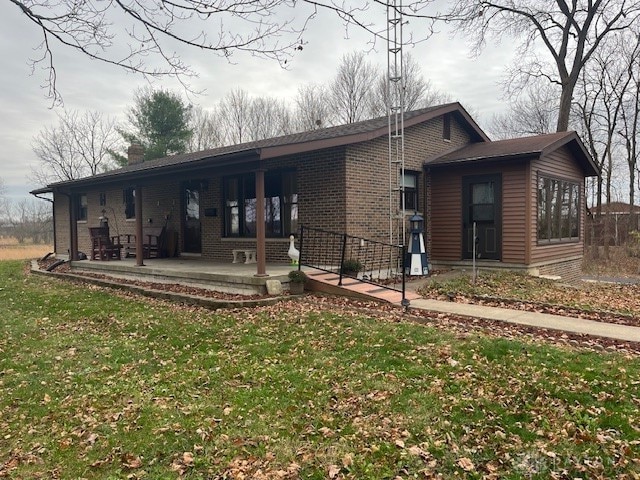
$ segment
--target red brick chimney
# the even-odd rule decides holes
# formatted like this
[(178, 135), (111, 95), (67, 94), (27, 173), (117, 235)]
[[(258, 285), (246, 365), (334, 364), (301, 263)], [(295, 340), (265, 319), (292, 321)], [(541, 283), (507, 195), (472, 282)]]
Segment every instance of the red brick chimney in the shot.
[(144, 148), (140, 145), (135, 143), (129, 146), (127, 151), (128, 165), (138, 164), (143, 162), (144, 158)]

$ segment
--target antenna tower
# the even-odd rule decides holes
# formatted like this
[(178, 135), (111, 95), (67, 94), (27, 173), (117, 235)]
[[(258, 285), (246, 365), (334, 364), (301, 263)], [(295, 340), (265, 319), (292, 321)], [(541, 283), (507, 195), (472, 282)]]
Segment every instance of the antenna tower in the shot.
[(405, 83), (403, 63), (403, 33), (402, 2), (397, 0), (388, 0), (387, 5), (387, 63), (388, 69), (387, 90), (388, 139), (389, 173), (389, 243), (406, 244), (404, 179), (405, 173), (404, 119), (405, 107)]

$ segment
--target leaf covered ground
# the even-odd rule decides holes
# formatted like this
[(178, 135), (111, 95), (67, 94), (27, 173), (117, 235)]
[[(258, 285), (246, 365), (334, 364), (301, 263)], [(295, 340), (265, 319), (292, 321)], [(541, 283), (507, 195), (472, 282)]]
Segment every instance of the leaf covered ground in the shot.
[(317, 296), (261, 308), (213, 312), (25, 274), (20, 262), (0, 262), (0, 476), (15, 479), (50, 478), (161, 478), (254, 479), (337, 478), (636, 478), (640, 465), (640, 360), (637, 355), (589, 351), (485, 334), (479, 330), (450, 328), (442, 315), (423, 325), (402, 321), (384, 311), (363, 313)]
[(473, 303), (481, 303), (561, 314), (567, 314), (613, 322), (640, 325), (640, 284), (618, 284), (599, 282), (582, 282), (576, 285), (569, 285), (554, 281), (511, 272), (482, 272), (474, 283), (470, 275), (449, 276), (442, 280), (436, 277), (420, 289), (420, 294), (426, 298), (434, 298)]

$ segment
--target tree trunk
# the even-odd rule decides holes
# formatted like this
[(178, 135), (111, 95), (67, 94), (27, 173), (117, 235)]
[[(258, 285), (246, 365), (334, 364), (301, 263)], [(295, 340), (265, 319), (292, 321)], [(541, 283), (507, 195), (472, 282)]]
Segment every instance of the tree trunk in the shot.
[[(637, 229), (637, 224), (635, 212), (635, 172), (632, 168), (630, 172), (629, 187), (629, 218), (627, 226), (627, 234), (628, 234)], [(627, 239), (630, 239), (629, 235), (627, 235)]]
[(559, 132), (567, 131), (569, 127), (569, 121), (574, 89), (575, 85), (575, 81), (568, 80), (567, 83), (563, 84), (559, 107), (557, 125), (556, 131)]

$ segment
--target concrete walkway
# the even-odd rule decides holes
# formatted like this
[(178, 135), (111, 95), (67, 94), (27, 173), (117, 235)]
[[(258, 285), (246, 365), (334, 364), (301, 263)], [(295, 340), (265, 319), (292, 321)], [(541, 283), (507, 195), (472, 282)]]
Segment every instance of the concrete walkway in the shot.
[[(494, 320), (509, 323), (568, 332), (625, 341), (640, 342), (640, 327), (635, 327), (564, 316), (471, 304), (425, 299), (416, 292), (427, 280), (420, 282), (407, 283), (406, 297), (410, 302), (409, 308), (483, 319)], [(348, 294), (358, 294), (365, 297), (400, 305), (401, 299), (401, 292), (391, 291), (352, 279), (346, 278), (342, 286), (338, 286), (338, 275), (310, 269), (307, 273), (310, 279), (326, 285), (330, 285), (335, 289), (329, 293)]]
[(640, 327), (635, 327), (601, 322), (584, 319), (541, 313), (523, 311), (472, 304), (467, 304), (425, 299), (412, 299), (410, 308), (484, 319), (501, 321), (503, 322), (556, 330), (633, 342), (640, 342)]

